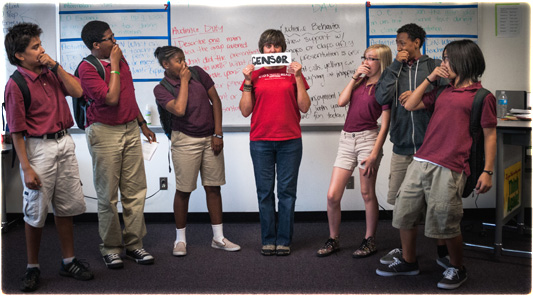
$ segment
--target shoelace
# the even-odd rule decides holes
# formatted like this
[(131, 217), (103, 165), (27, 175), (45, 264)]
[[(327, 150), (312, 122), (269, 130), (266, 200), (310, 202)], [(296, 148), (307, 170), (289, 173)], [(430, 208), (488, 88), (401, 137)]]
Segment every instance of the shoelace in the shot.
[(397, 249), (394, 249), (388, 253), (392, 255), (397, 253), (401, 253), (401, 250), (399, 248), (395, 248)]
[(330, 247), (334, 248), (335, 240), (331, 238), (329, 238), (326, 243), (324, 248), (326, 249)]
[(446, 279), (451, 280), (456, 276), (459, 277), (458, 274), (458, 269), (451, 267), (450, 267), (446, 269), (443, 274)]
[(134, 250), (134, 253), (139, 256), (142, 257), (147, 256), (145, 255), (150, 255), (143, 249), (136, 249), (138, 250)]
[(89, 267), (90, 266), (88, 262), (83, 262), (79, 260), (76, 259), (71, 262), (74, 263), (70, 266), (68, 271), (72, 272), (73, 273), (78, 273), (81, 269), (82, 273), (83, 271), (87, 271)]
[(387, 267), (391, 268), (402, 263), (402, 261), (395, 257), (393, 258), (394, 260), (394, 262), (388, 265), (390, 266)]
[(119, 255), (114, 253), (113, 254), (109, 254), (107, 255), (110, 260), (113, 261), (119, 259), (120, 259)]

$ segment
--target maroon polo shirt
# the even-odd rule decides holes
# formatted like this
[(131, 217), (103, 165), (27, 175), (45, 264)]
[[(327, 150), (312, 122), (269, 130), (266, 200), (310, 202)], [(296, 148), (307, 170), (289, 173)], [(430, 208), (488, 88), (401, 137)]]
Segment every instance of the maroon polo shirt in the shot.
[[(198, 71), (200, 82), (192, 79), (189, 82), (187, 107), (183, 117), (172, 116), (172, 130), (182, 132), (187, 135), (193, 137), (202, 137), (211, 136), (214, 132), (214, 120), (213, 109), (208, 94), (208, 90), (215, 85), (209, 74), (199, 67), (195, 67)], [(154, 95), (158, 104), (162, 106), (166, 106), (171, 101), (176, 98), (159, 83), (154, 89)], [(175, 88), (175, 92), (178, 96), (181, 85), (181, 79), (174, 80), (165, 74), (165, 79)]]
[[(464, 172), (468, 177), (470, 174), (470, 170), (468, 162), (472, 140), (469, 130), (471, 111), (474, 98), (476, 93), (482, 86), (480, 82), (469, 86), (455, 89), (451, 84), (444, 89), (437, 99), (436, 97), (437, 87), (432, 91), (425, 94), (422, 99), (426, 109), (434, 112), (428, 125), (424, 140), (422, 145), (414, 156), (440, 165), (458, 173)], [(496, 99), (491, 93), (485, 97), (482, 109), (481, 124), (482, 128), (495, 128), (497, 124), (496, 111)]]
[[(10, 78), (7, 83), (4, 96), (6, 105), (6, 115), (9, 128), (11, 132), (26, 132), (26, 135), (33, 136), (40, 136), (45, 134), (54, 133), (72, 127), (74, 123), (65, 96), (70, 95), (67, 91), (64, 85), (54, 73), (44, 66), (42, 67), (42, 71), (39, 75), (19, 66), (16, 68), (23, 76), (28, 86), (31, 96), (31, 103), (27, 112), (25, 111), (24, 99), (21, 91), (17, 84)], [(71, 75), (74, 78), (79, 81), (79, 79)]]
[(85, 97), (91, 102), (86, 114), (87, 120), (87, 126), (97, 122), (113, 126), (127, 123), (135, 119), (140, 112), (137, 104), (133, 82), (132, 74), (128, 65), (124, 60), (121, 60), (119, 69), (120, 75), (120, 95), (118, 104), (114, 106), (106, 105), (105, 98), (109, 90), (108, 84), (109, 84), (111, 75), (118, 75), (116, 74), (111, 74), (111, 65), (109, 61), (104, 60), (100, 60), (105, 70), (105, 82), (99, 75), (95, 67), (87, 62), (83, 62), (79, 68), (79, 75), (84, 93)]

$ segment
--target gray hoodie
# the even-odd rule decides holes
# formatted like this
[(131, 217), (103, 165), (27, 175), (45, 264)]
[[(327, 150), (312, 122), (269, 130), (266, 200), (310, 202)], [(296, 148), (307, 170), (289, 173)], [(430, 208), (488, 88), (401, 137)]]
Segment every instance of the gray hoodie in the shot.
[[(426, 78), (435, 68), (441, 64), (441, 60), (435, 60), (423, 55), (410, 66), (406, 63), (399, 62), (395, 58), (391, 65), (383, 72), (377, 84), (375, 96), (378, 103), (382, 105), (391, 105), (390, 139), (393, 144), (393, 152), (402, 155), (413, 155), (422, 144), (431, 115), (429, 111), (423, 109), (415, 111), (407, 111), (399, 102), (398, 97), (406, 91), (414, 91)], [(448, 84), (448, 79), (440, 79), (439, 84)], [(437, 83), (434, 83), (425, 90), (428, 92), (432, 90)]]

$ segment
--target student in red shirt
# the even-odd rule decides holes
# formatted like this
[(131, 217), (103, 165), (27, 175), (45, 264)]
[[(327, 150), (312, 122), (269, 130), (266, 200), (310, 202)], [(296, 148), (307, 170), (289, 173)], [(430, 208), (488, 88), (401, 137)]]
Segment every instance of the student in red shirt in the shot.
[[(292, 62), (290, 66), (266, 67), (255, 70), (253, 65), (246, 66), (243, 70), (245, 79), (241, 87), (242, 95), (239, 106), (242, 114), (246, 117), (251, 115), (250, 150), (253, 163), (258, 197), (261, 226), (262, 246), (261, 253), (266, 256), (275, 255), (283, 256), (290, 254), (291, 248), (298, 173), (302, 155), (302, 146), (300, 122), (300, 112), (306, 113), (310, 109), (311, 102), (307, 91), (309, 87), (302, 73), (302, 66), (297, 62)], [(262, 33), (258, 45), (261, 53), (280, 53), (285, 51), (287, 47), (283, 33), (278, 30), (269, 29)], [(276, 222), (274, 186), (277, 175), (278, 211), (278, 218)], [(288, 73), (289, 68), (293, 74)]]
[[(392, 63), (392, 54), (390, 49), (387, 45), (375, 44), (366, 49), (362, 57), (362, 62), (348, 84), (339, 96), (338, 105), (343, 106), (350, 104), (343, 130), (341, 132), (337, 157), (335, 161), (327, 197), (327, 208), (329, 227), (329, 238), (321, 249), (317, 251), (317, 256), (322, 257), (330, 255), (340, 249), (339, 240), (341, 217), (341, 200), (346, 186), (356, 167), (360, 168), (359, 172), (362, 196), (365, 204), (366, 230), (365, 236), (360, 246), (353, 254), (353, 258), (361, 258), (369, 256), (377, 252), (375, 237), (379, 215), (378, 203), (375, 188), (377, 173), (383, 153), (382, 148), (388, 133), (390, 117), (390, 105), (380, 105), (375, 98), (376, 84), (382, 73)], [(378, 128), (377, 120), (381, 117), (381, 129)]]
[[(402, 243), (402, 259), (395, 258), (394, 262), (375, 271), (382, 276), (407, 275), (415, 275), (419, 273), (418, 264), (416, 257), (416, 236), (420, 213), (425, 215), (425, 235), (430, 238), (443, 239), (449, 251), (451, 266), (447, 268), (442, 279), (437, 286), (444, 289), (456, 289), (467, 279), (467, 272), (463, 264), (462, 239), (460, 224), (463, 215), (462, 200), (463, 189), (470, 170), (468, 162), (472, 140), (469, 129), (472, 106), (476, 93), (482, 86), (479, 80), (485, 69), (485, 63), (483, 55), (477, 44), (470, 40), (458, 40), (450, 43), (444, 48), (442, 65), (436, 68), (412, 94), (399, 96), (400, 101), (407, 110), (427, 109), (433, 112), (421, 147), (414, 156), (414, 161), (409, 165), (405, 179), (401, 186), (394, 210), (393, 226), (399, 229)], [(477, 194), (487, 192), (492, 186), (492, 176), (496, 151), (496, 101), (494, 95), (490, 94), (484, 98), (481, 117), (481, 125), (483, 129), (485, 153), (485, 161), (484, 172), (480, 175), (476, 188)], [(424, 95), (425, 89), (439, 77), (450, 79), (451, 83), (437, 96), (438, 88)]]
[[(105, 68), (105, 81), (101, 78), (94, 66), (84, 61), (79, 67), (79, 75), (85, 96), (90, 103), (87, 112), (86, 138), (93, 165), (93, 179), (98, 201), (98, 211), (99, 233), (102, 240), (100, 252), (107, 267), (113, 269), (124, 267), (121, 255), (124, 250), (127, 256), (139, 264), (153, 264), (155, 258), (144, 249), (142, 240), (146, 233), (144, 214), (147, 187), (139, 128), (147, 139), (151, 142), (156, 140), (155, 134), (148, 128), (136, 102), (132, 74), (112, 31), (107, 23), (100, 21), (90, 21), (82, 28), (81, 37), (84, 43)], [(119, 192), (123, 210), (124, 230), (119, 219), (117, 204)]]
[(94, 277), (87, 265), (75, 258), (73, 236), (73, 216), (84, 213), (86, 208), (75, 152), (75, 145), (67, 130), (74, 124), (65, 95), (81, 97), (82, 91), (79, 79), (68, 73), (44, 51), (40, 38), (41, 30), (36, 24), (22, 23), (9, 28), (5, 40), (5, 47), (10, 63), (16, 66), (28, 86), (31, 98), (31, 104), (26, 108), (22, 91), (12, 78), (8, 80), (5, 92), (6, 113), (9, 128), (13, 138), (13, 144), (20, 162), (20, 169), (23, 182), (23, 207), (28, 263), (25, 275), (22, 279), (22, 291), (28, 292), (36, 290), (39, 284), (40, 268), (38, 257), (43, 228), (48, 212), (48, 203), (52, 203), (55, 223), (58, 231), (63, 260), (61, 264), (60, 275), (88, 281)]

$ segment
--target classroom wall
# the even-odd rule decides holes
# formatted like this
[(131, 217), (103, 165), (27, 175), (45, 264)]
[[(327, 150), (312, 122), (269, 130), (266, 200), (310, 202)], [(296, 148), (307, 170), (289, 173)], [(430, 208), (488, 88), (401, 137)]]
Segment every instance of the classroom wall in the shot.
[[(506, 38), (498, 38), (494, 36), (495, 20), (493, 3), (479, 3), (479, 44), (483, 51), (487, 64), (486, 73), (482, 79), (484, 86), (493, 92), (499, 89), (524, 90), (531, 93), (530, 52), (531, 12), (529, 5), (524, 5), (522, 27), (518, 37)], [(338, 131), (304, 130), (302, 137), (304, 149), (302, 164), (300, 170), (296, 211), (326, 211), (326, 195), (330, 179), (332, 167), (336, 154), (340, 126)], [(255, 185), (251, 160), (249, 153), (249, 134), (245, 132), (226, 132), (224, 139), (225, 144), (226, 176), (227, 184), (222, 187), (224, 212), (257, 212)], [(168, 173), (168, 142), (164, 134), (158, 134), (159, 148), (151, 161), (145, 162), (148, 185), (148, 195), (156, 194), (147, 200), (145, 212), (171, 212), (175, 187), (174, 173)], [(84, 134), (73, 134), (77, 146), (76, 150), (85, 195), (95, 197), (94, 187), (92, 183), (92, 166)], [(20, 180), (17, 170), (7, 169), (7, 213), (19, 213), (22, 206)], [(393, 208), (386, 203), (390, 157), (392, 145), (388, 139), (384, 147), (385, 154), (378, 175), (376, 188), (379, 202), (382, 207), (389, 210)], [(359, 175), (355, 173), (355, 189), (346, 191), (342, 203), (342, 210), (364, 210), (358, 179)], [(463, 200), (465, 208), (491, 208), (495, 206), (495, 194), (492, 190), (478, 199), (470, 198)], [(199, 183), (199, 188), (192, 195), (189, 208), (191, 212), (206, 212), (205, 195)], [(158, 191), (160, 177), (169, 177), (169, 191)], [(87, 197), (87, 212), (97, 212), (96, 201)]]

